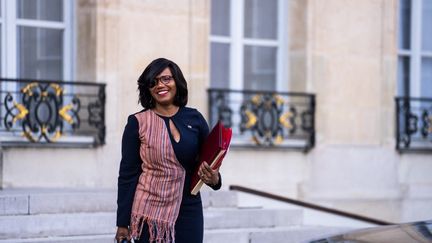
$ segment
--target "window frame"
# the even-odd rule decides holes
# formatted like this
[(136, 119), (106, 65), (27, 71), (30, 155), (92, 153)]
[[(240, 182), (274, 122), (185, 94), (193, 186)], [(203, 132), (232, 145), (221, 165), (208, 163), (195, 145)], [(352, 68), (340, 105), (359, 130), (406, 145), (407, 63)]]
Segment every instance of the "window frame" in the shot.
[(277, 0), (278, 8), (278, 20), (277, 39), (266, 39), (250, 38), (244, 37), (244, 12), (245, 0), (230, 0), (230, 31), (229, 36), (213, 35), (210, 31), (209, 36), (209, 46), (213, 43), (224, 44), (229, 44), (230, 48), (229, 58), (230, 62), (229, 67), (229, 89), (236, 90), (244, 90), (244, 47), (248, 45), (256, 47), (276, 47), (277, 51), (276, 58), (276, 91), (282, 92), (287, 91), (289, 86), (288, 55), (287, 48), (288, 50), (288, 14), (286, 1), (282, 0)]
[[(398, 62), (401, 57), (409, 57), (409, 97), (421, 97), (422, 69), (422, 58), (432, 58), (432, 51), (426, 51), (422, 50), (422, 10), (423, 0), (411, 0), (410, 27), (411, 32), (410, 35), (410, 49), (404, 49), (399, 45), (399, 41), (397, 46), (398, 52)], [(401, 21), (398, 22), (398, 38), (402, 37), (401, 36)], [(398, 17), (400, 20), (401, 7), (401, 3), (399, 0), (398, 13)], [(408, 91), (403, 89), (403, 93), (397, 95), (405, 95)], [(398, 85), (400, 85), (399, 81), (401, 77), (398, 76)], [(408, 87), (401, 87), (402, 89)]]
[(0, 76), (10, 78), (20, 78), (18, 73), (17, 32), (18, 27), (22, 26), (29, 27), (33, 27), (63, 30), (63, 63), (62, 68), (63, 74), (61, 78), (63, 80), (73, 80), (75, 75), (75, 54), (76, 47), (74, 14), (75, 12), (75, 1), (71, 0), (63, 0), (63, 21), (33, 20), (35, 19), (21, 19), (17, 17), (17, 1), (9, 1), (1, 0), (1, 12), (2, 10), (1, 23), (2, 28), (1, 30), (2, 38), (1, 49), (1, 65)]

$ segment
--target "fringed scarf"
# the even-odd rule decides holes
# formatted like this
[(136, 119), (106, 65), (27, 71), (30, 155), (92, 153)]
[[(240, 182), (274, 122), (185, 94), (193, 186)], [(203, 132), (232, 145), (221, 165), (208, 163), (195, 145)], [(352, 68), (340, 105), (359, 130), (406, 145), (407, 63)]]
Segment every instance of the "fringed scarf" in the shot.
[(150, 238), (150, 242), (175, 242), (175, 222), (178, 216), (181, 202), (185, 177), (185, 171), (177, 159), (172, 146), (168, 131), (163, 120), (153, 112), (149, 110), (136, 115), (139, 125), (139, 136), (141, 141), (140, 154), (142, 161), (142, 173), (139, 178), (132, 207), (131, 224), (131, 234), (134, 239), (138, 239), (140, 237), (144, 224), (148, 224)]

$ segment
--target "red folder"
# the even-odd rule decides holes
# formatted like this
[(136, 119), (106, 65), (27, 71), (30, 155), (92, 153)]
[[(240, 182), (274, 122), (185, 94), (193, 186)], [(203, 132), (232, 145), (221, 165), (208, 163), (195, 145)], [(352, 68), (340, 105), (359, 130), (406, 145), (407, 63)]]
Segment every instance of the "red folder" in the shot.
[(199, 162), (192, 177), (191, 182), (191, 194), (196, 195), (204, 183), (199, 177), (198, 172), (200, 166), (205, 160), (213, 170), (219, 168), (226, 153), (230, 144), (232, 133), (231, 128), (225, 128), (220, 120), (211, 131), (204, 142), (199, 158)]

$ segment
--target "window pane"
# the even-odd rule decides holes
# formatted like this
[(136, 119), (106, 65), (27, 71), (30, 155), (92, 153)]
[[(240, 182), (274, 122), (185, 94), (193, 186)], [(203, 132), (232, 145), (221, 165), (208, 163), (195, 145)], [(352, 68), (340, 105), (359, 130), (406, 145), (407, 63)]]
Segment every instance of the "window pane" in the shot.
[(212, 43), (211, 46), (211, 87), (216, 88), (229, 88), (230, 64), (230, 45), (221, 43)]
[(27, 19), (43, 20), (54, 21), (63, 21), (63, 0), (17, 0), (17, 17)]
[(428, 1), (423, 1), (422, 18), (422, 49), (426, 51), (432, 51), (432, 1), (430, 0), (426, 0)]
[(50, 29), (30, 27), (18, 27), (17, 32), (17, 40), (18, 44), (17, 49), (18, 57), (17, 61), (18, 67), (18, 73), (20, 78), (27, 78), (50, 79), (56, 80), (57, 79), (62, 79), (63, 75), (63, 30)]
[(244, 51), (244, 88), (250, 90), (275, 90), (276, 86), (276, 80), (277, 48), (275, 47), (245, 46)]
[(409, 57), (400, 56), (398, 62), (398, 95), (401, 96), (409, 96), (409, 87), (410, 65), (410, 61)]
[(399, 16), (399, 48), (404, 49), (410, 49), (410, 45), (411, 25), (411, 0), (400, 0), (399, 5), (400, 9)]
[(422, 59), (421, 74), (421, 97), (423, 97), (432, 98), (432, 58), (424, 58)]
[(277, 0), (270, 0), (266, 1), (260, 0), (245, 0), (244, 27), (244, 36), (248, 38), (276, 39), (277, 39), (278, 19), (278, 11)]
[(230, 34), (230, 1), (228, 0), (212, 0), (211, 3), (211, 33), (212, 35), (216, 35), (229, 36)]

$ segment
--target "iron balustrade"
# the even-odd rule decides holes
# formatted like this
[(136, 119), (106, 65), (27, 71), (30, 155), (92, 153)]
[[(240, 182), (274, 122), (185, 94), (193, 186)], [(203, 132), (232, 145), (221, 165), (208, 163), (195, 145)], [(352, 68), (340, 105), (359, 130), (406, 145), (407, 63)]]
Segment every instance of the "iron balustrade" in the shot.
[(209, 123), (213, 127), (220, 119), (226, 127), (232, 128), (233, 134), (231, 146), (236, 147), (245, 147), (284, 148), (292, 148), (307, 151), (314, 147), (315, 141), (315, 95), (303, 93), (285, 92), (257, 91), (218, 89), (209, 89)]
[(395, 97), (396, 105), (396, 149), (401, 152), (421, 152), (419, 151), (428, 152), (432, 152), (432, 98), (421, 98), (399, 97)]
[(105, 84), (85, 82), (74, 82), (39, 80), (15, 79), (0, 78), (0, 142), (2, 146), (78, 146), (93, 147), (105, 144)]
[(258, 190), (238, 185), (230, 185), (229, 190), (239, 191), (244, 193), (248, 193), (253, 195), (275, 200), (294, 205), (318, 211), (348, 218), (365, 222), (380, 225), (394, 225), (395, 223), (386, 221), (379, 219), (371, 218), (366, 216), (353, 213), (332, 208), (321, 206), (320, 205), (294, 199)]

